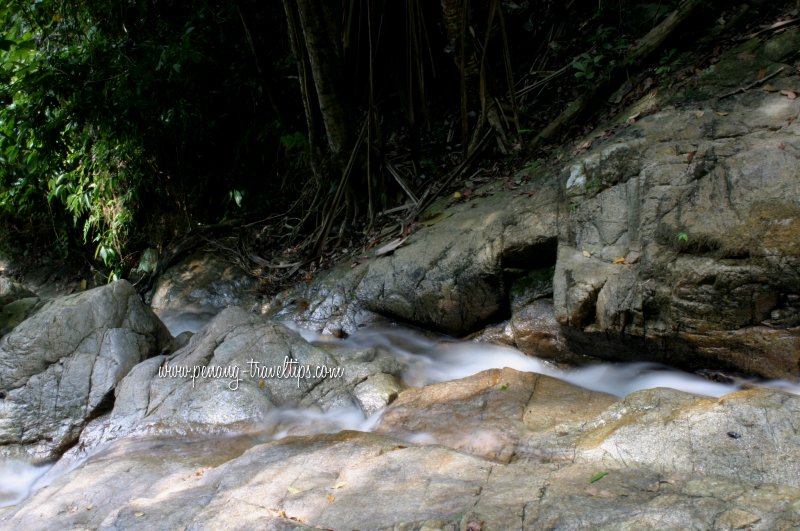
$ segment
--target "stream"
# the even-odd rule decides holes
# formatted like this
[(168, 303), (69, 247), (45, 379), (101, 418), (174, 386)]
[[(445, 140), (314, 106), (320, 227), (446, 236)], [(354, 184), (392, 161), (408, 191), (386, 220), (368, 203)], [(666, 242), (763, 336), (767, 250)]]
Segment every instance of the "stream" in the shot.
[[(525, 355), (512, 348), (476, 342), (459, 341), (443, 336), (436, 336), (399, 326), (361, 330), (345, 339), (338, 339), (299, 328), (290, 322), (283, 322), (311, 343), (331, 347), (356, 348), (378, 348), (393, 355), (403, 366), (402, 378), (404, 385), (418, 387), (435, 383), (464, 378), (489, 369), (511, 368), (550, 376), (590, 390), (607, 393), (621, 398), (637, 390), (665, 387), (700, 395), (718, 397), (746, 387), (773, 387), (800, 395), (800, 383), (775, 380), (771, 381), (741, 380), (735, 383), (722, 383), (654, 363), (601, 363), (574, 369), (562, 369), (550, 362)], [(371, 431), (379, 424), (382, 410), (366, 419), (357, 405), (351, 407), (323, 412), (315, 408), (275, 408), (258, 423), (261, 428), (254, 440), (252, 431), (247, 434), (248, 444), (261, 443), (291, 435), (308, 435), (337, 432), (344, 430)], [(0, 507), (17, 504), (33, 492), (74, 469), (93, 456), (104, 455), (111, 451), (107, 443), (100, 445), (87, 454), (79, 454), (71, 450), (55, 465), (36, 466), (20, 461), (0, 461)], [(173, 335), (186, 330), (196, 332), (212, 317), (209, 313), (188, 312), (182, 316), (173, 315), (164, 320)], [(418, 433), (409, 438), (409, 442), (426, 443), (428, 434)], [(192, 444), (218, 444), (219, 435)], [(179, 450), (183, 440), (167, 442)], [(138, 444), (151, 445), (153, 441), (141, 440)], [(239, 435), (225, 435), (230, 442)], [(137, 446), (136, 450), (147, 451)]]

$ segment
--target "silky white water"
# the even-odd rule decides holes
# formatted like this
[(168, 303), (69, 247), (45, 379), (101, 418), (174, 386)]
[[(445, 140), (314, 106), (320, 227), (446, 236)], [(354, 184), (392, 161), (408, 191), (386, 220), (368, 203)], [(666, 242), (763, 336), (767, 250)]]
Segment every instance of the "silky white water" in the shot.
[[(405, 385), (417, 387), (467, 377), (489, 369), (509, 368), (551, 376), (588, 389), (623, 397), (634, 391), (658, 387), (667, 387), (690, 393), (716, 397), (741, 389), (742, 385), (717, 383), (699, 376), (652, 363), (603, 363), (567, 370), (558, 368), (550, 362), (525, 355), (512, 348), (474, 342), (455, 341), (446, 337), (427, 335), (402, 327), (361, 330), (346, 339), (339, 339), (300, 329), (291, 323), (284, 323), (310, 342), (347, 348), (377, 348), (397, 358), (403, 367), (402, 380)], [(354, 404), (349, 407), (323, 412), (316, 408), (275, 408), (258, 421), (263, 430), (259, 441), (280, 439), (288, 435), (308, 435), (349, 430), (370, 431), (379, 423), (382, 411), (366, 419), (359, 408)], [(49, 474), (50, 466), (35, 466), (16, 461), (0, 463), (0, 507), (16, 504), (35, 489), (74, 469), (91, 456), (109, 451), (107, 445), (102, 445), (88, 454), (68, 457), (70, 462), (59, 462)], [(192, 311), (186, 315), (170, 315), (167, 321), (172, 333), (198, 330), (212, 317), (207, 313), (201, 316)], [(742, 381), (747, 385), (779, 388), (800, 395), (800, 383), (785, 381)], [(412, 435), (408, 442), (426, 443), (426, 433)]]

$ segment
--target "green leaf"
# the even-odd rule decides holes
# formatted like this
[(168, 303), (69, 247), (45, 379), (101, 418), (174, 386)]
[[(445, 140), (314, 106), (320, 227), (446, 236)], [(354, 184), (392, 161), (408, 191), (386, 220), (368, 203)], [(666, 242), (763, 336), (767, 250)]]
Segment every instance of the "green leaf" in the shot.
[(590, 480), (589, 483), (594, 483), (600, 480), (605, 477), (609, 473), (606, 471), (602, 471), (604, 472), (599, 472), (593, 475)]

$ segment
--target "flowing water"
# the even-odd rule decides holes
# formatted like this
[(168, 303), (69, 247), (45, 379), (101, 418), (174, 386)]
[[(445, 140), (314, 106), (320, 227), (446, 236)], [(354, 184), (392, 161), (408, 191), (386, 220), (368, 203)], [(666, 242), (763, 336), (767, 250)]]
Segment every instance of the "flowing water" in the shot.
[[(482, 343), (457, 341), (444, 337), (438, 337), (401, 327), (362, 330), (345, 339), (338, 339), (299, 329), (291, 323), (283, 323), (297, 331), (309, 342), (347, 348), (378, 348), (389, 353), (399, 360), (404, 368), (402, 375), (403, 383), (409, 386), (419, 386), (466, 377), (488, 369), (505, 367), (548, 375), (588, 389), (621, 397), (638, 390), (659, 387), (667, 387), (695, 394), (718, 397), (746, 386), (760, 386), (781, 388), (791, 393), (800, 394), (800, 384), (786, 381), (741, 381), (737, 383), (721, 383), (653, 363), (602, 363), (574, 369), (560, 369), (550, 362), (525, 355), (515, 349)], [(260, 420), (259, 443), (291, 435), (306, 435), (351, 430), (370, 431), (379, 423), (382, 411), (365, 419), (359, 408), (354, 406), (326, 412), (313, 408), (277, 408)], [(0, 507), (16, 504), (30, 493), (75, 468), (92, 455), (83, 455), (78, 458), (64, 459), (55, 466), (35, 466), (17, 461), (0, 463)], [(210, 318), (208, 312), (201, 316), (188, 313), (182, 316), (172, 315), (166, 320), (173, 335), (185, 330), (198, 331)], [(102, 445), (91, 452), (96, 455), (111, 451), (107, 445)], [(418, 434), (419, 442), (425, 442), (425, 434)]]

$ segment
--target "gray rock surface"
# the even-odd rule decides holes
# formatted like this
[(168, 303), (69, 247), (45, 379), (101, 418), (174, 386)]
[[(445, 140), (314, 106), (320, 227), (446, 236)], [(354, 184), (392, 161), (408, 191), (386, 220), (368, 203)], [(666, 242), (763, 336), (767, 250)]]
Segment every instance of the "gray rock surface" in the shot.
[[(632, 343), (641, 359), (642, 352), (688, 366), (722, 365), (771, 377), (800, 377), (800, 176), (797, 171), (800, 160), (798, 144), (800, 103), (778, 93), (755, 90), (718, 101), (710, 100), (682, 106), (677, 95), (662, 110), (638, 120), (609, 141), (571, 162), (564, 172), (567, 199), (573, 205), (562, 229), (554, 286), (554, 300), (558, 322), (588, 334), (585, 348), (603, 349), (591, 336), (633, 337), (642, 340)], [(757, 59), (770, 73), (783, 66), (787, 75), (774, 78), (776, 88), (794, 83), (793, 67), (782, 64), (796, 52), (796, 46), (783, 55)], [(693, 81), (695, 87), (711, 81), (719, 83), (744, 51), (736, 51)], [(604, 348), (607, 356), (629, 357), (612, 341)], [(800, 43), (798, 32), (792, 31), (794, 43)]]
[[(419, 229), (392, 253), (360, 259), (356, 269), (341, 268), (304, 289), (306, 294), (323, 293), (324, 304), (288, 307), (285, 300), (275, 302), (287, 318), (316, 319), (318, 327), (356, 329), (367, 311), (463, 337), (492, 325), (481, 337), (515, 345), (533, 355), (570, 360), (573, 353), (615, 359), (648, 359), (693, 369), (712, 367), (781, 378), (800, 376), (800, 122), (800, 99), (791, 99), (779, 91), (796, 89), (795, 61), (800, 42), (800, 31), (791, 28), (768, 39), (747, 41), (684, 83), (660, 93), (655, 89), (631, 109), (586, 139), (580, 139), (574, 152), (563, 151), (558, 168), (535, 163), (513, 191), (496, 186), (483, 189), (487, 196), (424, 213)], [(529, 303), (521, 304), (513, 286), (522, 279), (531, 278), (555, 265), (552, 284), (554, 320), (545, 316), (543, 301), (529, 305), (543, 286), (528, 285)], [(742, 85), (742, 71), (774, 73), (769, 91), (752, 89), (723, 98), (718, 97)]]
[(516, 191), (496, 190), (473, 202), (458, 205), (445, 212), (430, 215), (433, 219), (425, 222), (392, 253), (360, 257), (357, 267), (338, 267), (306, 286), (301, 286), (273, 300), (271, 311), (284, 318), (322, 330), (341, 329), (349, 333), (363, 325), (376, 323), (376, 314), (417, 324), (455, 335), (464, 335), (508, 314), (507, 292), (513, 278), (521, 272), (550, 267), (555, 263), (559, 191), (556, 184), (541, 182), (543, 168), (537, 168), (524, 188)]
[(8, 278), (0, 276), (0, 306), (4, 306), (20, 299), (34, 297), (37, 295), (23, 285)]
[[(43, 528), (55, 523), (70, 528), (296, 529), (317, 527), (332, 529), (750, 529), (755, 530), (792, 529), (800, 525), (800, 491), (796, 466), (800, 445), (794, 428), (800, 397), (769, 390), (744, 391), (714, 400), (662, 389), (639, 392), (620, 402), (546, 377), (506, 369), (488, 371), (463, 380), (404, 391), (383, 417), (380, 434), (346, 431), (335, 434), (290, 437), (266, 442), (254, 433), (206, 437), (189, 434), (181, 440), (152, 437), (123, 438), (109, 443), (75, 470), (56, 478), (18, 506), (0, 509), (0, 526), (11, 528)], [(426, 436), (428, 440), (410, 441), (410, 432)]]
[(161, 323), (141, 301), (132, 286), (123, 280), (110, 285), (54, 300), (44, 305), (40, 311), (20, 324), (0, 340), (0, 452), (5, 456), (23, 455), (40, 460), (55, 458), (75, 441), (84, 425), (106, 407), (118, 382), (139, 362), (156, 353), (169, 339), (169, 334)]
[(157, 433), (162, 436), (191, 432), (217, 432), (243, 426), (262, 426), (274, 422), (280, 408), (316, 407), (323, 411), (365, 404), (368, 414), (383, 407), (398, 394), (379, 391), (389, 385), (385, 379), (396, 381), (401, 366), (392, 358), (374, 350), (358, 351), (339, 349), (329, 352), (308, 343), (297, 333), (260, 315), (250, 314), (237, 306), (222, 311), (201, 331), (193, 336), (186, 345), (170, 355), (153, 357), (137, 365), (117, 386), (114, 410), (85, 433), (86, 448), (129, 433)]
[(156, 281), (149, 299), (152, 308), (174, 335), (187, 331), (195, 332), (201, 328), (215, 315), (225, 308), (231, 306), (240, 306), (250, 310), (260, 303), (256, 291), (256, 281), (238, 266), (225, 259), (220, 253), (197, 251), (166, 270)]

